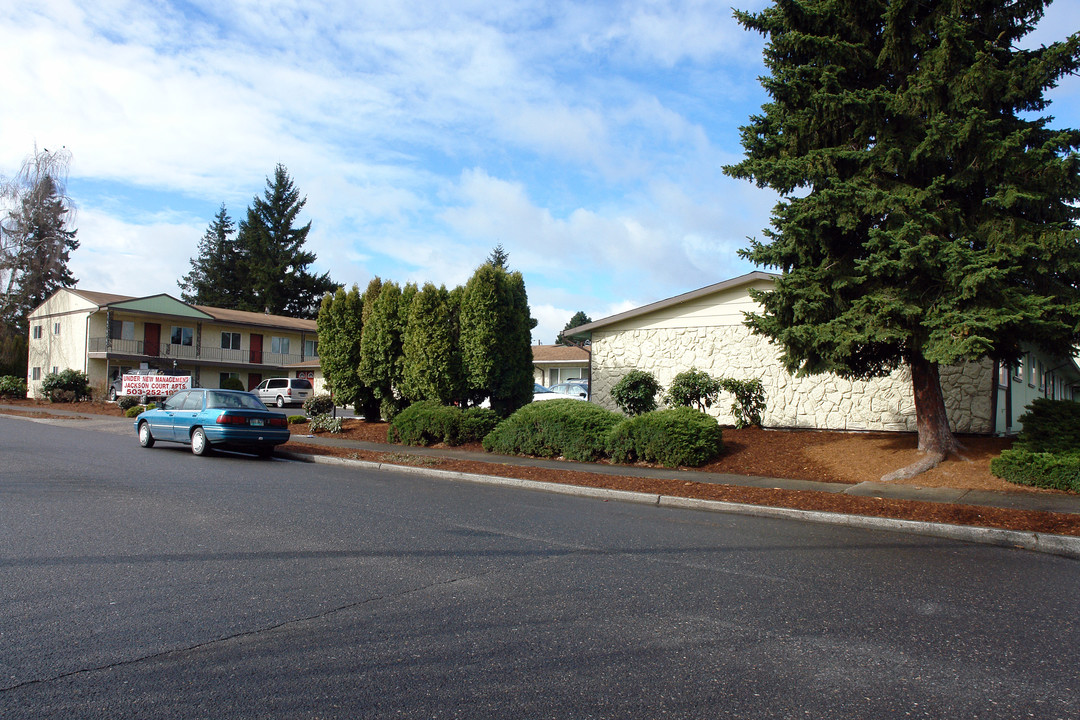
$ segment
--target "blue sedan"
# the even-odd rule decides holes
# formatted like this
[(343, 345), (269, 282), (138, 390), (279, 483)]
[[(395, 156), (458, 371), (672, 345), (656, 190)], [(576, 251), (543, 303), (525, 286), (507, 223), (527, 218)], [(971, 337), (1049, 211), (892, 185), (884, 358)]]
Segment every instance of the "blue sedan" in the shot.
[(138, 415), (134, 422), (140, 445), (148, 449), (158, 441), (163, 441), (190, 444), (193, 454), (206, 455), (213, 448), (224, 448), (244, 450), (266, 457), (272, 455), (275, 446), (287, 442), (290, 436), (287, 419), (283, 414), (272, 412), (253, 394), (240, 391), (196, 388), (179, 391), (166, 399), (160, 408), (146, 411)]

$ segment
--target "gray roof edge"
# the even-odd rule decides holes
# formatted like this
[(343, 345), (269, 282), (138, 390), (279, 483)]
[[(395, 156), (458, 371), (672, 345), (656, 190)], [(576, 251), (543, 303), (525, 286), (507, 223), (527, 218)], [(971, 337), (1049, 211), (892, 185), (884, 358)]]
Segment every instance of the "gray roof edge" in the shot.
[(630, 319), (701, 297), (759, 280), (774, 280), (781, 275), (762, 271), (753, 271), (743, 275), (675, 296), (583, 325), (575, 327), (569, 337), (576, 337), (589, 333), (615, 323)]

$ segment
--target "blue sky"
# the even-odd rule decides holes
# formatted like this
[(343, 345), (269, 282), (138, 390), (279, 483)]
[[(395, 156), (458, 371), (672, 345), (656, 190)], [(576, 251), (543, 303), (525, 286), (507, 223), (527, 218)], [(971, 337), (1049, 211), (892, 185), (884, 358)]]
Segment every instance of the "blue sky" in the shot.
[[(463, 284), (497, 243), (509, 252), (511, 268), (523, 271), (537, 328), (533, 340), (549, 343), (577, 310), (596, 319), (753, 270), (735, 252), (767, 225), (775, 195), (724, 176), (720, 168), (741, 158), (738, 128), (766, 99), (760, 87), (762, 38), (737, 26), (726, 4), (693, 0), (605, 2), (476, 1), (292, 2), (138, 2), (41, 0), (8, 8), (0, 28), (0, 174), (11, 176), (34, 147), (67, 147), (74, 156), (69, 189), (78, 207), (79, 248), (70, 267), (84, 289), (140, 295), (164, 292), (179, 296), (176, 281), (187, 271), (198, 241), (222, 202), (238, 220), (280, 162), (309, 201), (303, 219), (313, 221), (308, 247), (335, 281), (364, 287), (373, 274), (400, 282)], [(1057, 40), (1080, 27), (1080, 3), (1058, 0), (1029, 40), (1032, 45)], [(1072, 76), (1050, 94), (1058, 125), (1080, 126), (1080, 81)], [(765, 0), (745, 0), (737, 7), (758, 10)]]

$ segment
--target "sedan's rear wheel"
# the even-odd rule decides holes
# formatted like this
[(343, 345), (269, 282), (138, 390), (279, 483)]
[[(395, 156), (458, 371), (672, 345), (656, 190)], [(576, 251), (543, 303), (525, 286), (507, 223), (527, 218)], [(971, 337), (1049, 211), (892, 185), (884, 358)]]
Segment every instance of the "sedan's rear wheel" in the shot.
[(192, 431), (191, 440), (191, 444), (192, 452), (196, 455), (201, 456), (209, 454), (210, 450), (210, 445), (202, 428), (196, 428)]
[(150, 448), (154, 446), (155, 440), (152, 435), (148, 423), (144, 421), (139, 426), (138, 434), (140, 445), (145, 448)]

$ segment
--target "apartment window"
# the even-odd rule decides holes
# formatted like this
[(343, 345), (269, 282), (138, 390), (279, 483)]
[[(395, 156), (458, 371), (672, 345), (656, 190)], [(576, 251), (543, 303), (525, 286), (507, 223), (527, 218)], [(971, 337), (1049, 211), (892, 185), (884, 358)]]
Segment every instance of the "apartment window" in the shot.
[(110, 324), (110, 339), (135, 340), (134, 321), (127, 321), (113, 320)]
[(175, 345), (192, 346), (194, 333), (191, 327), (171, 326), (171, 343)]
[(239, 373), (235, 372), (223, 372), (219, 374), (219, 387), (223, 387), (228, 379), (233, 379), (239, 380)]
[(60, 322), (55, 322), (53, 325), (53, 335), (58, 335), (60, 334), (61, 324)]
[(1005, 387), (1008, 385), (1009, 375), (1009, 369), (1006, 364), (1002, 363), (999, 367), (998, 382), (999, 387)]
[(41, 339), (43, 336), (43, 327), (40, 325), (35, 325), (32, 329), (32, 335), (33, 339)]
[(271, 353), (278, 354), (289, 354), (290, 350), (290, 339), (283, 337), (271, 337)]
[(306, 358), (318, 357), (318, 340), (304, 340), (304, 354)]
[(1018, 361), (1014, 368), (1014, 372), (1013, 377), (1015, 381), (1023, 381), (1024, 377), (1024, 359), (1022, 356)]
[(53, 366), (52, 370), (52, 374), (54, 375), (58, 375), (59, 373), (59, 367), (57, 366)]
[(1027, 368), (1027, 382), (1030, 386), (1034, 387), (1035, 368), (1035, 364), (1034, 360), (1030, 354), (1026, 356), (1027, 358), (1026, 366)]
[[(221, 332), (221, 349), (241, 350), (241, 333), (225, 332)], [(230, 374), (235, 376), (235, 373)]]
[(1041, 360), (1037, 362), (1038, 389), (1041, 391), (1045, 391), (1046, 387), (1046, 377), (1045, 368)]
[(32, 377), (31, 375), (33, 381), (37, 381), (41, 380), (41, 367), (33, 367), (32, 370)]

